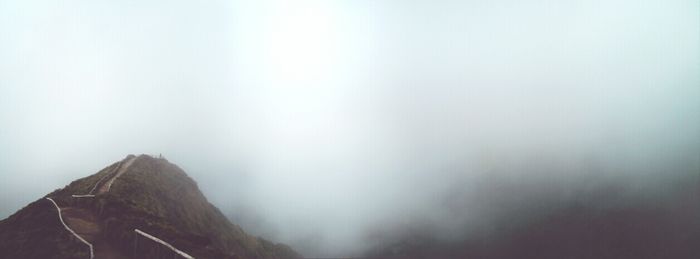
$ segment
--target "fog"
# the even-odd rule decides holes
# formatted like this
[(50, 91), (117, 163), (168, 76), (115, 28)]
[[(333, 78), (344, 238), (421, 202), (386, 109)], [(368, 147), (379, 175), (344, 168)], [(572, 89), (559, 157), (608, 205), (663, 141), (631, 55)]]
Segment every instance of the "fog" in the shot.
[(502, 199), (544, 196), (565, 201), (610, 185), (618, 186), (631, 197), (672, 189), (671, 183), (688, 175), (700, 178), (700, 3), (689, 0), (526, 1), (262, 1), (0, 1), (0, 218), (5, 218), (28, 203), (80, 177), (88, 176), (129, 154), (162, 154), (193, 177), (210, 201), (249, 233), (288, 244), (306, 256), (357, 256), (372, 247), (376, 233), (391, 233), (422, 222), (441, 239), (465, 235), (508, 213)]

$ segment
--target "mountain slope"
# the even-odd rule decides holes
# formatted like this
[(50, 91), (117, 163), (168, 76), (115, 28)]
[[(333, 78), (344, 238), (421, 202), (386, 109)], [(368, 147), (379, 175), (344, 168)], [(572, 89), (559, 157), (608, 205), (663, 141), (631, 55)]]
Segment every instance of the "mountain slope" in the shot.
[[(134, 229), (139, 229), (164, 241), (196, 258), (295, 258), (300, 256), (289, 247), (246, 234), (240, 227), (230, 222), (218, 209), (208, 202), (195, 183), (183, 170), (163, 159), (142, 155), (137, 157), (129, 156), (122, 161), (113, 164), (93, 175), (74, 181), (64, 188), (48, 194), (61, 208), (70, 228), (81, 228), (74, 223), (94, 224), (99, 230), (92, 239), (105, 247), (113, 247), (121, 254), (130, 257), (153, 257), (155, 253), (164, 254), (162, 246), (136, 233)], [(22, 258), (46, 258), (48, 254), (55, 258), (88, 258), (89, 249), (63, 227), (58, 219), (56, 209), (48, 200), (40, 199), (0, 222), (0, 253)]]
[(589, 193), (578, 193), (575, 200), (548, 199), (541, 196), (531, 196), (522, 188), (512, 188), (518, 192), (508, 192), (509, 188), (498, 189), (506, 203), (493, 202), (500, 205), (507, 205), (501, 214), (494, 214), (492, 218), (477, 227), (488, 230), (477, 233), (468, 225), (454, 227), (463, 229), (464, 236), (451, 239), (439, 238), (428, 228), (409, 226), (407, 231), (400, 233), (395, 237), (379, 239), (375, 248), (366, 254), (371, 258), (432, 258), (475, 258), (490, 259), (513, 258), (608, 258), (612, 259), (669, 258), (689, 259), (700, 258), (700, 185), (700, 174), (692, 172), (687, 175), (680, 175), (677, 180), (669, 180), (666, 185), (655, 193), (649, 191), (643, 196), (627, 196), (618, 185), (607, 188), (597, 188)]

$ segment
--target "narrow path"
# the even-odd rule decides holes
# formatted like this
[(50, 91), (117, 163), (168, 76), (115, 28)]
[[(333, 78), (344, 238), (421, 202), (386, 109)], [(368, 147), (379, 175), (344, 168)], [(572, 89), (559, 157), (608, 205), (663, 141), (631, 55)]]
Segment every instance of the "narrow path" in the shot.
[(71, 207), (63, 207), (62, 210), (64, 220), (68, 226), (87, 241), (93, 243), (101, 232), (101, 227), (97, 223), (97, 219), (93, 213), (87, 209)]
[(121, 165), (119, 169), (114, 176), (100, 186), (97, 192), (97, 194), (102, 194), (108, 192), (111, 187), (111, 186), (116, 179), (124, 173), (126, 172), (136, 159), (138, 157), (134, 156), (127, 161)]
[[(94, 255), (90, 258), (103, 259), (130, 259), (118, 249), (110, 243), (104, 234), (98, 218), (91, 210), (78, 207), (59, 207), (52, 198), (48, 198), (58, 210), (59, 217), (69, 231), (73, 232), (79, 239), (88, 245)], [(112, 185), (117, 178), (126, 172), (136, 159), (138, 157), (134, 156), (125, 161), (121, 161), (114, 170), (101, 178), (87, 194), (79, 195), (72, 195), (73, 198), (94, 198), (96, 194), (103, 194), (109, 191)], [(189, 259), (194, 258), (175, 248), (170, 244), (155, 237), (139, 230), (135, 229), (136, 233), (138, 233), (165, 246), (179, 255)], [(93, 192), (97, 189), (96, 193)]]
[[(103, 234), (98, 217), (90, 210), (78, 207), (64, 207), (60, 208), (51, 198), (46, 198), (53, 202), (59, 212), (59, 216), (68, 228), (76, 235), (89, 245), (94, 253), (94, 258), (99, 259), (126, 259), (130, 258), (123, 254), (115, 247), (111, 244)], [(116, 179), (128, 170), (131, 164), (135, 161), (136, 156), (130, 158), (125, 162), (120, 162), (116, 169), (116, 172), (111, 172), (107, 175), (114, 174), (105, 182), (102, 181), (105, 179), (100, 179), (93, 189), (86, 195), (73, 195), (74, 198), (79, 198), (86, 197), (90, 198), (94, 197), (93, 191), (97, 188), (97, 194), (102, 194), (108, 192), (111, 186)]]
[(58, 205), (52, 198), (48, 197), (45, 198), (50, 201), (53, 204), (57, 211), (58, 216), (60, 221), (64, 226), (64, 228), (72, 234), (79, 240), (88, 246), (90, 254), (90, 259), (94, 259), (94, 252), (93, 245), (75, 232), (73, 229), (68, 226), (63, 218), (61, 209)]
[(102, 229), (96, 216), (92, 211), (83, 208), (71, 207), (65, 207), (61, 209), (63, 213), (63, 217), (67, 225), (72, 229), (80, 236), (92, 244), (94, 249), (94, 257), (97, 259), (126, 259), (130, 258), (123, 254), (115, 247), (107, 241), (103, 234)]
[(112, 175), (120, 168), (123, 163), (123, 160), (117, 163), (116, 167), (99, 179), (92, 189), (88, 192), (88, 195), (92, 195), (94, 196), (96, 190), (99, 186), (103, 185), (103, 183), (108, 176)]

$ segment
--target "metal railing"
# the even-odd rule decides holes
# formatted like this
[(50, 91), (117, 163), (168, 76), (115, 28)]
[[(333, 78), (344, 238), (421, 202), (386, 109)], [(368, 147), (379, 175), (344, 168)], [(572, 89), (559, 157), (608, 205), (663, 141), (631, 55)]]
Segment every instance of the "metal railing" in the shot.
[(95, 197), (95, 195), (88, 194), (86, 195), (75, 195), (75, 194), (71, 196), (74, 198), (82, 198), (91, 197)]
[(122, 174), (126, 172), (126, 171), (133, 163), (138, 157), (134, 156), (135, 157), (132, 157), (127, 161), (119, 166), (118, 170), (116, 170), (115, 175), (108, 180), (108, 181), (104, 183), (108, 185), (106, 191), (108, 192), (111, 188), (112, 185), (117, 178)]
[(141, 235), (164, 246), (168, 248), (172, 251), (186, 259), (193, 259), (195, 258), (186, 253), (178, 249), (166, 242), (154, 236), (144, 232), (138, 229), (133, 229), (136, 233)]
[[(125, 170), (132, 164), (137, 157), (133, 157), (124, 162), (126, 160), (119, 161), (117, 165), (109, 172), (99, 179), (88, 193), (89, 194), (74, 194), (70, 197), (77, 198), (95, 198), (95, 192), (102, 183), (102, 185), (107, 184), (107, 190), (108, 192), (116, 177), (120, 176), (120, 171)], [(94, 259), (94, 246), (79, 235), (67, 225), (63, 219), (61, 209), (52, 198), (46, 197), (57, 209), (59, 218), (64, 227), (78, 239), (89, 247), (90, 253), (90, 259)], [(136, 232), (164, 245), (182, 256), (189, 259), (193, 259), (194, 258), (181, 251), (176, 249), (166, 242), (163, 241), (137, 229), (135, 229)]]
[(114, 169), (110, 172), (97, 181), (95, 185), (88, 193), (89, 194), (93, 194), (93, 193), (95, 190), (103, 180), (111, 175), (120, 169), (122, 162), (121, 160)]
[(48, 197), (46, 197), (56, 208), (58, 212), (59, 218), (64, 227), (75, 236), (79, 240), (84, 243), (89, 247), (90, 253), (90, 259), (94, 259), (94, 254), (93, 245), (81, 237), (67, 225), (64, 221), (62, 217), (61, 210), (60, 208), (54, 200)]

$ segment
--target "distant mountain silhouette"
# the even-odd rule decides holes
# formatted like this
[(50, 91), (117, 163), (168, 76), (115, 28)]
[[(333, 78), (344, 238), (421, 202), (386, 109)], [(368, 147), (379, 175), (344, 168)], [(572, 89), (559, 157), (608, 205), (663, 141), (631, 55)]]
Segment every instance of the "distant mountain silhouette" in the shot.
[[(687, 259), (700, 258), (700, 175), (694, 173), (669, 186), (664, 186), (664, 193), (630, 200), (620, 197), (619, 188), (601, 188), (580, 197), (578, 202), (555, 202), (542, 199), (532, 199), (519, 207), (515, 203), (505, 216), (495, 220), (495, 229), (486, 234), (478, 234), (450, 240), (440, 239), (420, 227), (408, 228), (397, 237), (391, 237), (384, 242), (380, 242), (367, 254), (368, 258), (398, 259), (423, 258), (429, 259), (452, 258), (504, 259), (519, 258), (558, 259), (562, 258), (581, 259), (621, 259), (664, 258)], [(515, 196), (522, 193), (508, 193)]]
[[(64, 188), (59, 189), (28, 205), (0, 222), (0, 258), (90, 258), (90, 248), (87, 243), (93, 246), (94, 258), (176, 258), (190, 256), (197, 258), (296, 258), (301, 257), (288, 246), (274, 243), (245, 233), (239, 226), (232, 223), (214, 206), (207, 201), (195, 182), (180, 168), (164, 159), (145, 155), (135, 156), (131, 155), (123, 160), (113, 164), (90, 176), (74, 181)], [(68, 229), (60, 222), (58, 209), (53, 202), (61, 209), (61, 216)]]

